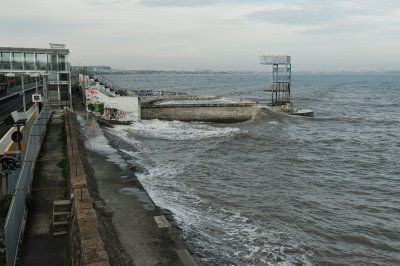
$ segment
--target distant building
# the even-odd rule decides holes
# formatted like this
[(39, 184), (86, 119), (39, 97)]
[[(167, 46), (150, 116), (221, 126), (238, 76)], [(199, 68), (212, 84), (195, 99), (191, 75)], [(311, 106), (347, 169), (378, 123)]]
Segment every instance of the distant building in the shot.
[(73, 66), (72, 69), (72, 71), (82, 73), (92, 74), (101, 73), (108, 73), (112, 72), (112, 67), (108, 66)]
[(42, 48), (26, 48), (4, 47), (0, 47), (0, 75), (5, 75), (10, 73), (16, 76), (23, 76), (35, 74), (39, 74), (45, 81), (43, 90), (44, 94), (44, 98), (54, 104), (65, 105), (72, 107), (71, 82), (71, 76), (69, 58), (69, 50), (65, 48), (65, 44), (58, 44), (50, 43), (50, 49)]

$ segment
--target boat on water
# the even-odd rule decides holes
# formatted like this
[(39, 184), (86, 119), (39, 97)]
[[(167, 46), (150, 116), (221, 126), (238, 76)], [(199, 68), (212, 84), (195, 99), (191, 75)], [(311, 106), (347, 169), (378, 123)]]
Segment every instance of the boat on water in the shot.
[(310, 109), (299, 109), (301, 110), (297, 110), (296, 112), (291, 113), (291, 115), (303, 116), (312, 117), (314, 116), (314, 111)]

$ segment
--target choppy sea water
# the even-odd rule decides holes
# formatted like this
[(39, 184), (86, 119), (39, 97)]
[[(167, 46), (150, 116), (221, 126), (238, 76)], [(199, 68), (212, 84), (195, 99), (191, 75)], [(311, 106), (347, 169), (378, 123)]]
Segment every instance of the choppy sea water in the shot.
[[(292, 101), (296, 107), (315, 110), (315, 118), (297, 117), (263, 112), (253, 120), (241, 123), (227, 124), (150, 120), (105, 130), (106, 136), (113, 139), (111, 146), (132, 166), (136, 167), (136, 175), (157, 205), (172, 212), (182, 237), (200, 265), (324, 265), (329, 264), (400, 265), (400, 169), (399, 162), (400, 140), (400, 74), (317, 74), (293, 75)], [(269, 74), (216, 75), (111, 75), (107, 77), (123, 87), (134, 89), (150, 89), (186, 92), (192, 95), (221, 95), (269, 102), (269, 96), (261, 90), (261, 85), (268, 80)]]

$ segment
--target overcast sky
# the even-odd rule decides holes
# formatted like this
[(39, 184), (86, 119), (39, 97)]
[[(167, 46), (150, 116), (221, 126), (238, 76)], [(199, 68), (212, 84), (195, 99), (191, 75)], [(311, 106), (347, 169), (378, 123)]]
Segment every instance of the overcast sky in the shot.
[(377, 69), (400, 70), (400, 0), (286, 0), (137, 0), (0, 0), (2, 8), (0, 46), (25, 47), (48, 47), (48, 42), (65, 43), (70, 50), (72, 65), (108, 65), (114, 68), (137, 69), (191, 70), (197, 69), (232, 70), (262, 70), (267, 67), (259, 65), (259, 54), (276, 54), (291, 55), (293, 68), (299, 70), (362, 70)]

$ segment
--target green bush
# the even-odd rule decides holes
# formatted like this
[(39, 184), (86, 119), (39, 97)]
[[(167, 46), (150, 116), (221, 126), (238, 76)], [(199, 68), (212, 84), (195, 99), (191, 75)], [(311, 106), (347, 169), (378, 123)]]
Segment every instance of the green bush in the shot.
[(33, 195), (31, 193), (27, 193), (25, 201), (26, 207), (28, 208), (32, 207), (33, 203)]
[(7, 214), (7, 213), (12, 201), (13, 195), (6, 195), (0, 198), (0, 211), (3, 217), (4, 216)]

